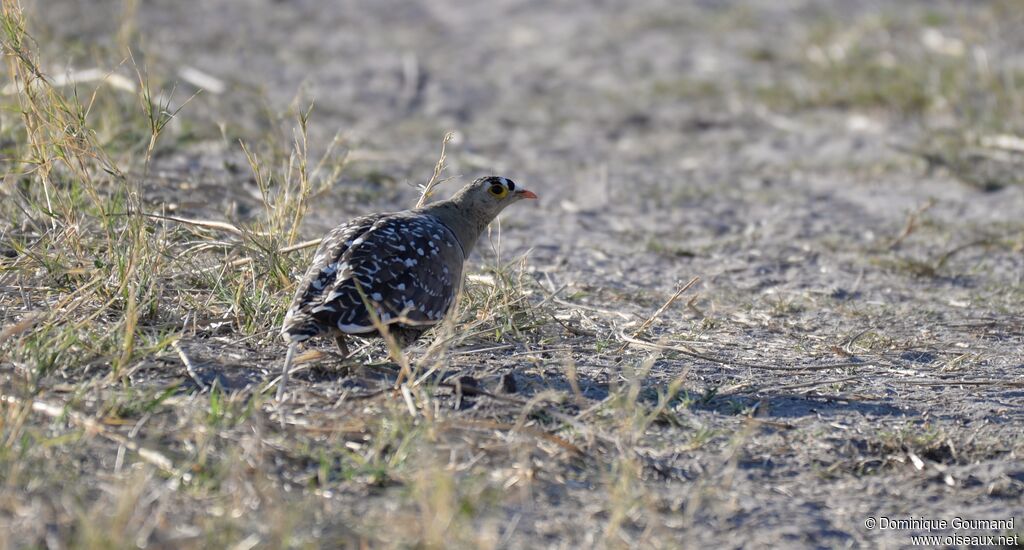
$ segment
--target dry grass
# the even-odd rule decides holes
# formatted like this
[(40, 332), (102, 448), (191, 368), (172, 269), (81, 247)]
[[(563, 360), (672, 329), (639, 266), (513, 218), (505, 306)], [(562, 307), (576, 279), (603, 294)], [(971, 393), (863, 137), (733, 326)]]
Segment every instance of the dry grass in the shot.
[[(292, 110), (292, 134), (229, 143), (247, 164), (238, 186), (250, 180), (258, 208), (250, 215), (196, 220), (153, 198), (156, 161), (189, 106), (132, 64), (132, 86), (61, 87), (47, 77), (18, 0), (2, 0), (3, 45), (8, 77), (18, 92), (0, 99), (0, 139), (5, 145), (0, 211), (0, 524), (3, 547), (351, 547), (500, 548), (544, 541), (591, 547), (672, 547), (710, 525), (721, 528), (767, 490), (751, 481), (760, 470), (779, 494), (805, 489), (786, 484), (799, 475), (851, 483), (882, 475), (937, 476), (945, 487), (968, 487), (971, 468), (987, 461), (1020, 462), (1024, 441), (996, 428), (976, 433), (931, 425), (889, 405), (893, 393), (913, 396), (898, 403), (911, 410), (936, 392), (1019, 391), (1021, 381), (980, 371), (992, 357), (935, 337), (933, 365), (911, 369), (898, 357), (919, 340), (899, 330), (899, 314), (877, 303), (840, 305), (809, 291), (732, 299), (721, 284), (712, 296), (699, 295), (696, 276), (671, 293), (555, 282), (538, 274), (528, 255), (503, 257), (500, 223), (492, 228), (482, 263), (470, 274), (453, 314), (413, 351), (370, 346), (346, 361), (321, 346), (297, 357), (288, 401), (271, 399), (284, 349), (276, 337), (295, 279), (316, 240), (303, 241), (303, 220), (349, 166), (345, 142), (311, 143), (312, 106)], [(816, 90), (762, 89), (759, 99), (777, 110), (881, 110), (898, 116), (922, 116), (969, 95), (971, 85), (990, 87), (999, 109), (1018, 108), (1017, 75), (998, 75), (967, 86), (978, 67), (944, 64), (933, 82), (914, 67), (889, 66), (864, 38), (839, 59), (833, 42), (854, 40), (829, 26), (809, 38), (820, 54), (805, 69)], [(914, 240), (934, 237), (930, 201), (911, 213), (881, 248), (856, 252), (915, 283), (948, 274), (959, 254), (984, 248), (1010, 253), (1022, 248), (1018, 227), (944, 247), (920, 261), (904, 252)], [(1019, 288), (992, 292), (992, 316), (968, 327), (999, 338), (1019, 338), (1022, 328), (997, 315), (1021, 305)], [(1019, 129), (977, 117), (958, 127), (987, 151), (1010, 142), (991, 139)], [(443, 181), (449, 134), (419, 203), (428, 201)], [(842, 326), (817, 327), (807, 313), (823, 307), (842, 311)], [(1005, 474), (987, 493), (1019, 497), (1022, 484)], [(676, 259), (698, 255), (648, 240), (650, 250)], [(116, 42), (126, 51), (137, 33), (127, 16)], [(851, 427), (838, 414), (849, 412), (872, 419)], [(1015, 421), (1011, 407), (1000, 405), (997, 420)], [(879, 90), (869, 84), (883, 78), (895, 89)]]
[[(5, 0), (3, 18), (8, 71), (17, 88), (17, 109), (5, 111), (4, 129), (15, 143), (4, 188), (3, 241), (13, 254), (2, 263), (4, 365), (0, 503), (4, 526), (22, 533), (21, 541), (73, 541), (82, 549), (158, 544), (181, 546), (288, 546), (372, 541), (400, 545), (495, 547), (512, 531), (500, 510), (529, 494), (537, 476), (557, 463), (562, 469), (598, 451), (571, 442), (579, 437), (619, 448), (606, 460), (608, 486), (623, 499), (614, 503), (605, 538), (619, 541), (643, 497), (630, 440), (666, 407), (678, 383), (650, 410), (636, 401), (650, 361), (592, 417), (612, 420), (619, 436), (574, 419), (562, 395), (546, 392), (524, 399), (484, 387), (484, 381), (450, 376), (453, 353), (466, 360), (486, 351), (525, 346), (542, 350), (554, 343), (554, 311), (528, 273), (526, 256), (504, 264), (499, 255), (485, 273), (472, 277), (454, 315), (436, 333), (434, 343), (413, 359), (407, 380), (392, 391), (390, 365), (358, 367), (378, 389), (330, 396), (305, 393), (288, 404), (276, 404), (266, 398), (270, 380), (226, 388), (220, 377), (204, 378), (204, 361), (188, 346), (226, 332), (233, 341), (228, 350), (271, 349), (303, 249), (316, 241), (299, 243), (299, 229), (311, 197), (325, 192), (344, 164), (331, 159), (333, 145), (317, 163), (309, 159), (308, 127), (311, 109), (300, 112), (292, 146), (285, 155), (262, 155), (242, 144), (264, 211), (252, 222), (194, 219), (161, 212), (146, 200), (145, 181), (162, 134), (178, 112), (138, 74), (139, 114), (112, 100), (137, 143), (117, 129), (123, 144), (100, 139), (93, 122), (112, 125), (114, 114), (93, 111), (106, 94), (122, 93), (100, 85), (86, 102), (53, 85), (43, 73), (21, 9), (15, 0)], [(402, 493), (395, 510), (332, 519), (322, 496), (359, 487)], [(492, 400), (501, 407), (480, 417), (458, 414), (464, 400)], [(426, 200), (442, 180), (444, 150), (422, 197)], [(134, 155), (118, 149), (116, 160), (106, 151), (121, 144)], [(510, 466), (492, 471), (483, 464), (504, 462)], [(495, 516), (480, 529), (479, 517)]]

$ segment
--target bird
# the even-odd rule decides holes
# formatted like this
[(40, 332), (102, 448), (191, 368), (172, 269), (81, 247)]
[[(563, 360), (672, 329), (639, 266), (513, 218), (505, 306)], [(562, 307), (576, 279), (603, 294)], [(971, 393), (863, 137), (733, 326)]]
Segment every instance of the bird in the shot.
[(469, 183), (448, 199), (410, 210), (361, 216), (335, 227), (324, 236), (308, 268), (298, 284), (282, 325), (281, 336), (289, 345), (278, 387), (277, 400), (283, 400), (289, 371), (298, 345), (316, 336), (332, 336), (343, 356), (348, 357), (347, 336), (380, 337), (380, 326), (403, 348), (414, 342), (422, 333), (443, 320), (451, 308), (461, 285), (464, 264), (484, 230), (501, 211), (520, 200), (538, 198), (535, 193), (517, 186), (510, 178), (487, 175)]

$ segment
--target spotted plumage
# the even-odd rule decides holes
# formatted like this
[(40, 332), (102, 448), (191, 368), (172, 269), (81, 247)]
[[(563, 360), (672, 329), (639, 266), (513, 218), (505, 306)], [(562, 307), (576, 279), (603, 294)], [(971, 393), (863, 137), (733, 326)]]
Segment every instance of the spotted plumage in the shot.
[(433, 216), (410, 212), (361, 217), (337, 228), (326, 236), (298, 290), (285, 322), (288, 339), (302, 341), (326, 331), (350, 334), (365, 334), (377, 331), (365, 303), (371, 304), (381, 323), (411, 332), (422, 331), (442, 319), (453, 301), (465, 258), (463, 249), (450, 229)]
[(297, 344), (319, 335), (333, 335), (343, 354), (348, 355), (346, 335), (380, 336), (374, 317), (401, 346), (407, 345), (445, 317), (454, 302), (462, 277), (463, 265), (483, 230), (503, 208), (523, 198), (537, 198), (532, 192), (519, 188), (509, 179), (493, 176), (475, 180), (450, 198), (418, 209), (359, 217), (335, 228), (324, 237), (306, 273), (299, 283), (282, 328), (282, 336), (290, 343), (278, 394), (283, 396), (288, 370)]

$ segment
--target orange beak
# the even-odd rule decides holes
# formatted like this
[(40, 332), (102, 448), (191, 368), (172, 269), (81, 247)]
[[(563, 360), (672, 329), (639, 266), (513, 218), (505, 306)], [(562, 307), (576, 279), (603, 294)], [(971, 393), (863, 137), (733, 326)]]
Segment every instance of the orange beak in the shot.
[(515, 191), (517, 194), (523, 198), (528, 199), (538, 199), (537, 195), (531, 191), (523, 189)]

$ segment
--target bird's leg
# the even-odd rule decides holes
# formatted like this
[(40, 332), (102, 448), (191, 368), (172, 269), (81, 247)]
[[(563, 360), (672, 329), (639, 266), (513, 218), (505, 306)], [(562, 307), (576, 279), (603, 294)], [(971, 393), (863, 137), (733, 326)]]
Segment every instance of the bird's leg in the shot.
[(285, 395), (285, 389), (291, 364), (293, 360), (295, 351), (299, 343), (292, 340), (289, 344), (281, 376), (278, 385), (276, 396), (277, 401), (282, 401)]
[(349, 349), (347, 345), (346, 339), (344, 334), (339, 334), (335, 336), (335, 342), (342, 355), (345, 360), (349, 357), (350, 353)]

